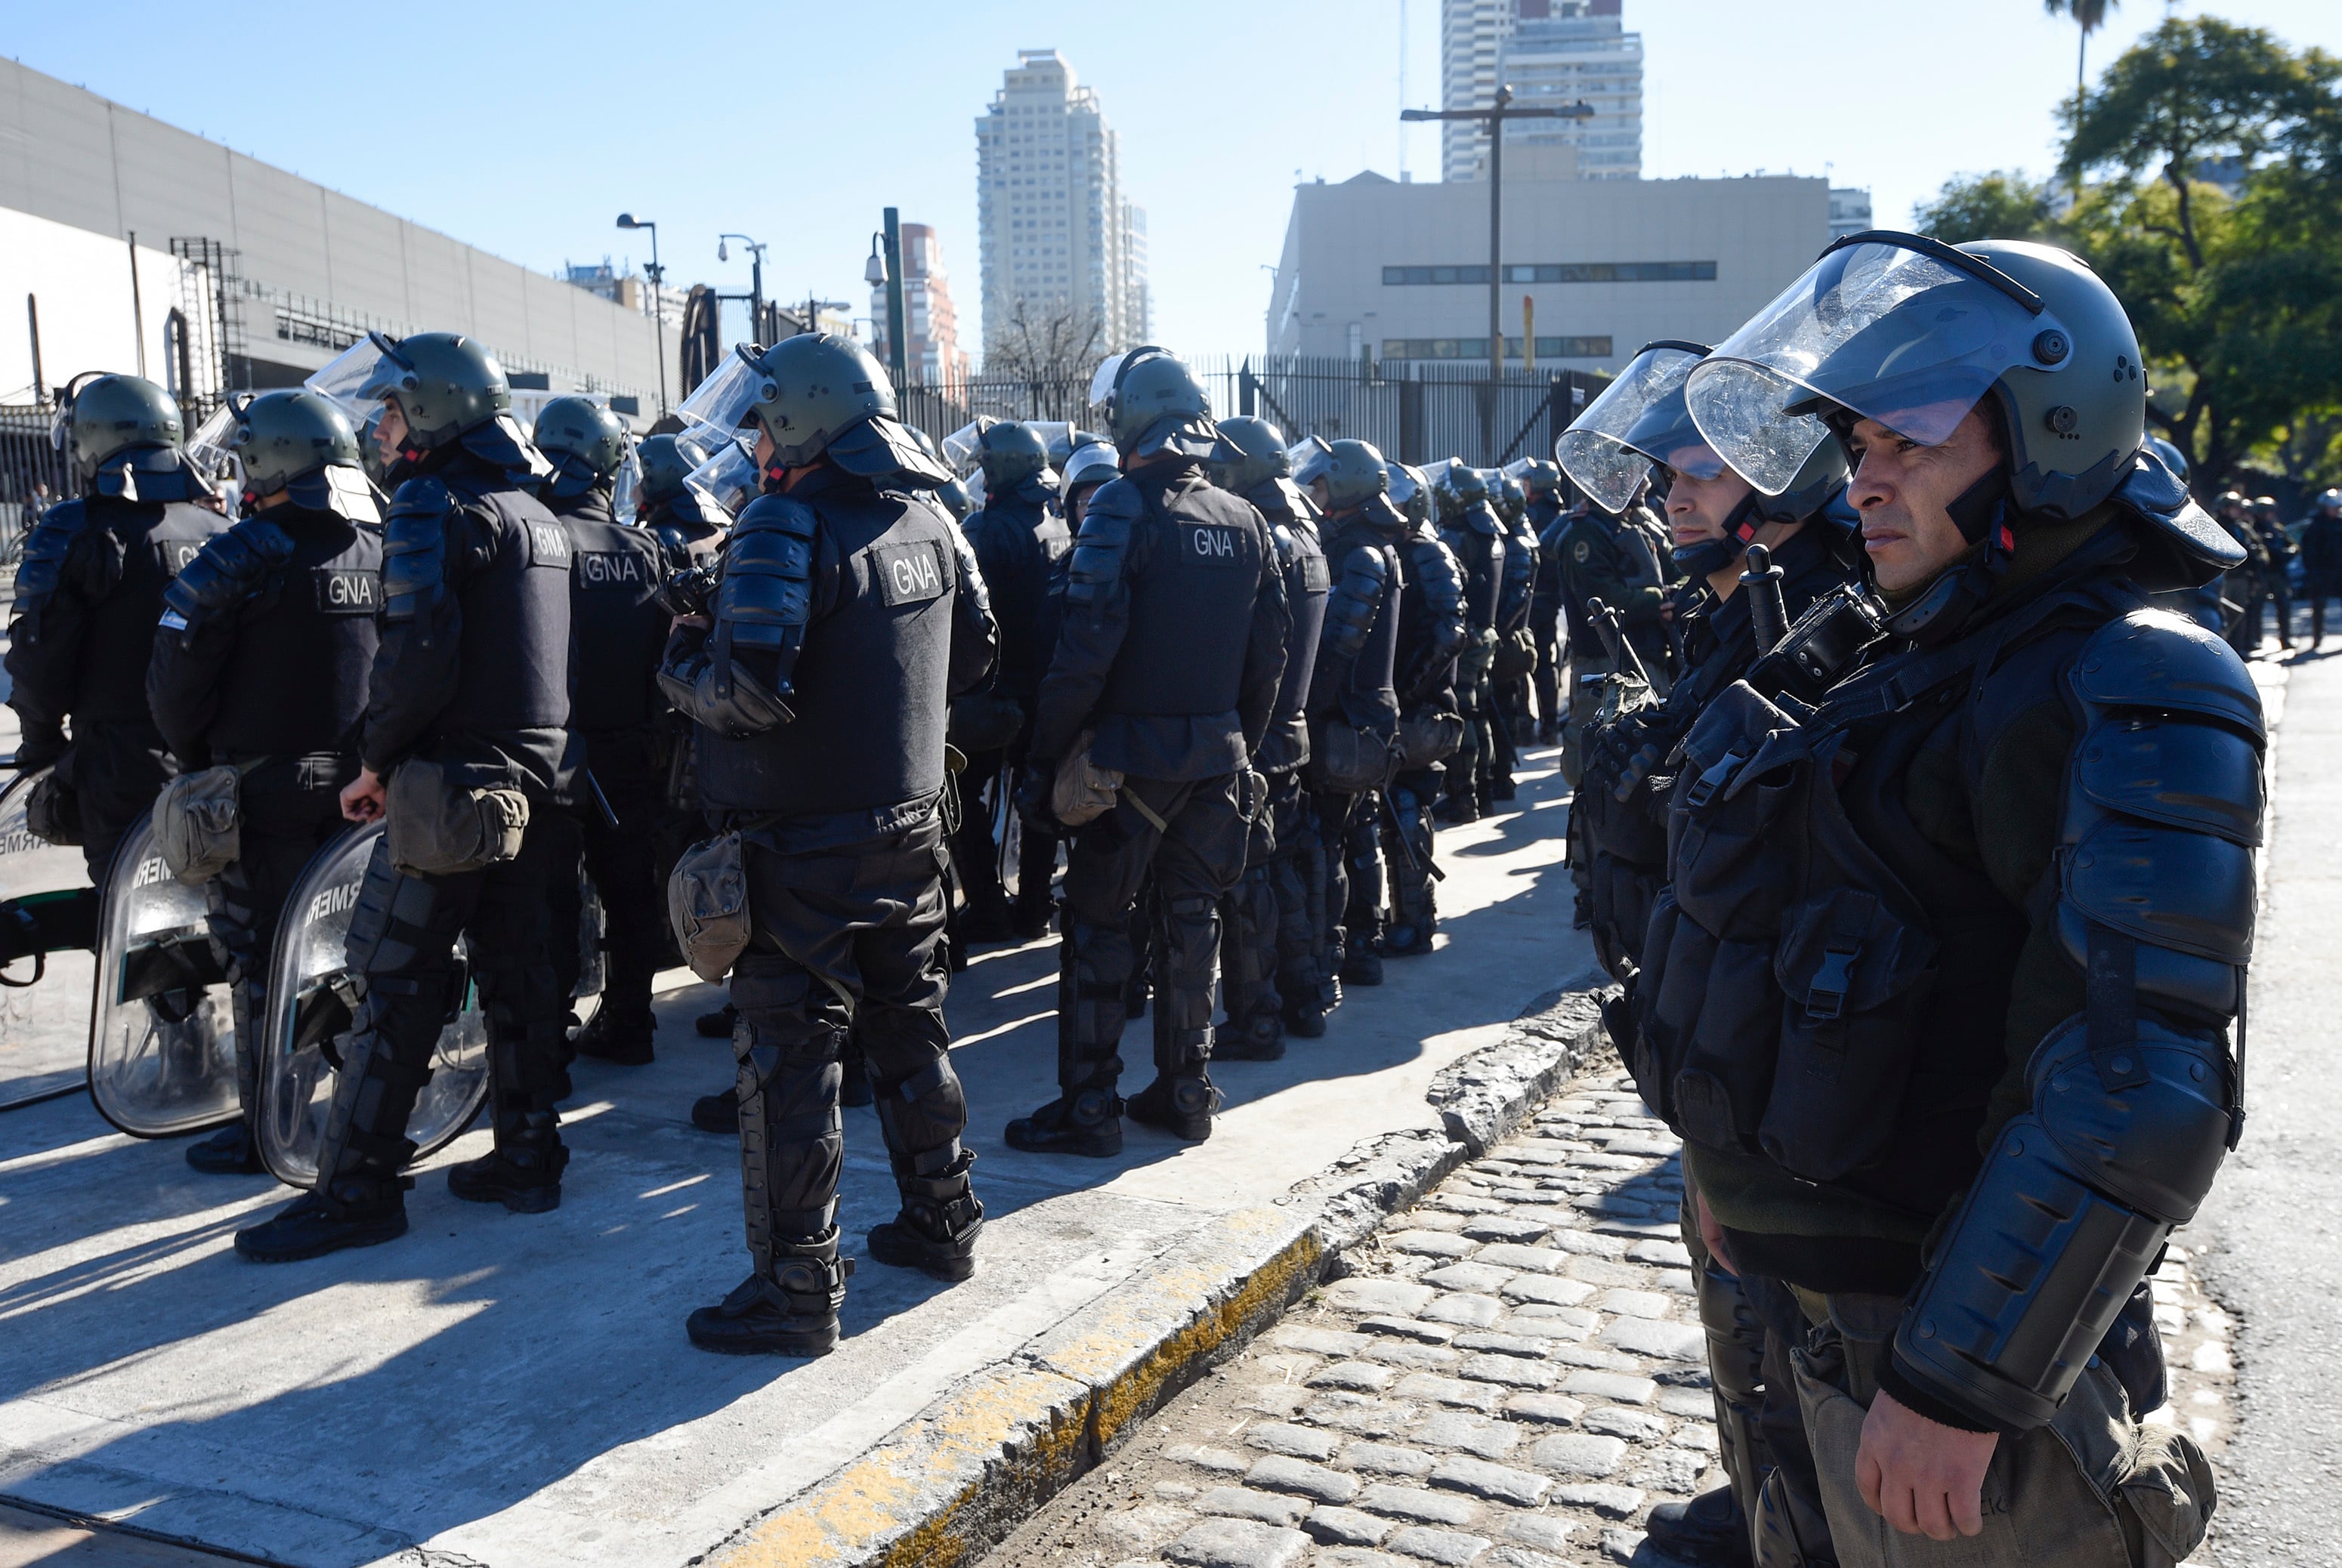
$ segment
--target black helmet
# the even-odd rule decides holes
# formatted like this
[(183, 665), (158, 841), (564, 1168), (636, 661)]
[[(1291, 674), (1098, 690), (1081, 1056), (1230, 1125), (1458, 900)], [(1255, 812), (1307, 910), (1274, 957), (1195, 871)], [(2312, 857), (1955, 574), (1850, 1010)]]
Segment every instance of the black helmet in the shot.
[(356, 436), (342, 409), (329, 398), (303, 388), (239, 397), (230, 404), (234, 422), (224, 444), (241, 471), (243, 495), (247, 507), (262, 497), (287, 490), (294, 503), (364, 521), (379, 521), (379, 510), (362, 465)]
[(708, 455), (695, 444), (673, 434), (662, 434), (647, 437), (635, 448), (641, 474), (639, 498), (644, 504), (656, 504), (681, 494), (688, 476)]
[(1326, 484), (1328, 514), (1346, 512), (1388, 492), (1389, 478), (1384, 458), (1376, 448), (1362, 440), (1338, 439), (1310, 457), (1293, 476), (1295, 483), (1305, 490), (1320, 480)]
[(483, 345), (459, 333), (425, 332), (394, 340), (379, 333), (369, 335), (381, 353), (368, 379), (357, 389), (357, 396), (395, 404), (407, 426), (405, 446), (413, 451), (429, 451), (455, 442), (469, 432), (494, 423), (511, 409), (510, 384), (502, 366)]
[(899, 421), (893, 389), (883, 367), (861, 345), (848, 337), (826, 333), (798, 335), (761, 352), (743, 350), (758, 374), (748, 388), (748, 404), (737, 423), (760, 426), (772, 441), (777, 465), (804, 468), (825, 457), (849, 473), (874, 479), (899, 475), (929, 488), (948, 483), (953, 476)]
[(1496, 477), (1495, 502), (1500, 515), (1507, 522), (1516, 522), (1525, 514), (1528, 494), (1519, 480), (1511, 475), (1499, 473)]
[(2226, 510), (2232, 507), (2241, 510), (2247, 506), (2247, 499), (2240, 491), (2231, 488), (2221, 493), (2216, 499), (2215, 505), (2217, 510)]
[(533, 439), (537, 448), (555, 463), (556, 488), (567, 484), (578, 491), (614, 477), (626, 459), (629, 434), (616, 414), (590, 398), (574, 394), (553, 399), (545, 405), (536, 421)]
[(1094, 439), (1076, 446), (1066, 460), (1061, 493), (1069, 496), (1079, 489), (1109, 482), (1120, 475), (1119, 459), (1114, 448), (1102, 440)]
[(1560, 468), (1552, 461), (1539, 458), (1529, 460), (1521, 469), (1518, 479), (1528, 497), (1558, 500), (1561, 495), (1563, 477)]
[(1048, 445), (1031, 426), (1016, 421), (988, 419), (981, 423), (978, 438), (978, 454), (988, 495), (1004, 495), (1036, 479), (1043, 488), (1054, 492), (1057, 476), (1050, 471)]
[(1226, 455), (1211, 414), (1208, 394), (1192, 371), (1170, 351), (1155, 345), (1144, 345), (1106, 361), (1093, 381), (1091, 399), (1106, 412), (1112, 439), (1126, 459), (1150, 456), (1167, 449), (1189, 457), (1209, 460)]
[(1209, 478), (1217, 487), (1241, 494), (1269, 479), (1292, 476), (1292, 464), (1282, 433), (1270, 421), (1253, 415), (1240, 415), (1217, 423), (1219, 434), (1236, 454), (1209, 465)]
[(176, 470), (185, 433), (178, 405), (161, 386), (136, 375), (102, 374), (75, 377), (61, 394), (59, 411), (52, 426), (53, 444), (67, 453), (83, 488), (94, 486), (99, 467), (127, 453), (153, 454), (137, 467)]

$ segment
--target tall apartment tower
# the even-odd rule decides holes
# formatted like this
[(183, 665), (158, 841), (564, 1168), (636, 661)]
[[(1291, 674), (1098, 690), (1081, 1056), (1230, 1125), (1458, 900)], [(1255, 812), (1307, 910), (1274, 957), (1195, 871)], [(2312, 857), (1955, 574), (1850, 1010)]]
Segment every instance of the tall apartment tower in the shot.
[(1060, 314), (1097, 324), (1100, 355), (1144, 342), (1147, 311), (1144, 211), (1126, 202), (1119, 183), (1117, 138), (1106, 124), (1096, 90), (1079, 85), (1071, 66), (1054, 50), (1021, 50), (987, 110), (976, 120), (979, 176), (978, 205), (984, 338), (988, 349), (1009, 329), (1021, 306), (1036, 324)]
[[(959, 342), (956, 311), (943, 265), (936, 229), (926, 224), (906, 223), (900, 226), (906, 322), (906, 368), (912, 382), (955, 390), (968, 379), (969, 361)], [(872, 289), (870, 315), (884, 362), (892, 340), (886, 285)]]
[[(1580, 178), (1633, 178), (1640, 175), (1643, 52), (1641, 36), (1623, 29), (1622, 0), (1442, 0), (1443, 105), (1449, 108), (1486, 107), (1499, 84), (1508, 84), (1520, 106), (1565, 106), (1583, 100), (1596, 112), (1585, 120), (1525, 120), (1506, 125), (1507, 144), (1563, 145), (1575, 148)], [(1487, 147), (1485, 128), (1471, 122), (1449, 122), (1443, 125), (1443, 179), (1453, 181), (1486, 178)]]

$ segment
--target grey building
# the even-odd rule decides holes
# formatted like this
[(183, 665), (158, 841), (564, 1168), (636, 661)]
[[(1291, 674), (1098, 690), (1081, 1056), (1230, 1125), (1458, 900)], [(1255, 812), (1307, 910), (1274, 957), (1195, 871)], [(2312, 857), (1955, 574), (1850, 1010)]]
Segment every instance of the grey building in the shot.
[[(1565, 145), (1576, 150), (1580, 178), (1634, 179), (1641, 170), (1643, 53), (1641, 35), (1625, 30), (1621, 0), (1442, 0), (1443, 107), (1455, 110), (1487, 107), (1498, 85), (1510, 85), (1519, 107), (1561, 107), (1584, 103), (1594, 111), (1587, 119), (1526, 119), (1506, 125), (1507, 150), (1516, 145)], [(1487, 137), (1484, 125), (1452, 121), (1442, 127), (1442, 178), (1451, 182), (1481, 180), (1486, 175)]]
[[(1501, 311), (1506, 366), (1518, 369), (1529, 345), (1537, 369), (1616, 369), (1645, 342), (1664, 336), (1715, 343), (1736, 328), (1797, 275), (1833, 235), (1830, 195), (1826, 180), (1787, 176), (1650, 181), (1577, 179), (1572, 148), (1547, 145), (1507, 153)], [(1368, 171), (1342, 183), (1297, 186), (1267, 315), (1266, 349), (1271, 353), (1399, 361), (1487, 361), (1487, 186), (1483, 183), (1401, 184)], [(1533, 346), (1522, 343), (1524, 318), (1533, 320)]]
[[(612, 289), (634, 305), (505, 260), (13, 62), (0, 59), (0, 297), (32, 296), (25, 332), (0, 333), (0, 401), (14, 401), (85, 369), (143, 369), (193, 403), (234, 388), (294, 385), (368, 330), (460, 330), (491, 347), (524, 393), (596, 392), (640, 421), (656, 417), (659, 373), (656, 331), (636, 291)], [(39, 365), (31, 346), (38, 321)]]

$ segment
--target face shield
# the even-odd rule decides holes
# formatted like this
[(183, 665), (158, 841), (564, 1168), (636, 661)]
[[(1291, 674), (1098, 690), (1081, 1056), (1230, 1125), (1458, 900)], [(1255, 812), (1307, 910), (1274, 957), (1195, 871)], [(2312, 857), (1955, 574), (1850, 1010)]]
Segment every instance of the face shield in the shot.
[(1556, 442), (1556, 459), (1574, 484), (1597, 507), (1613, 514), (1624, 512), (1648, 476), (1653, 462), (1666, 460), (1631, 438), (1637, 436), (1692, 462), (1696, 460), (1685, 448), (1700, 441), (1682, 406), (1685, 379), (1705, 351), (1696, 345), (1664, 341), (1646, 345)]
[(1942, 444), (2003, 374), (2018, 365), (2051, 370), (2071, 359), (2073, 337), (2032, 293), (1979, 258), (1929, 242), (1867, 240), (1833, 248), (1692, 372), (1686, 394), (1692, 415), (1713, 446), (1758, 489), (1776, 495), (1787, 488), (1827, 429), (1787, 415), (1814, 414), (1817, 404), (1835, 404), (1924, 445)]
[(715, 454), (719, 447), (731, 444), (748, 417), (767, 378), (751, 355), (752, 345), (739, 345), (672, 411), (685, 426), (683, 433)]
[(1331, 460), (1330, 445), (1323, 437), (1313, 434), (1295, 444), (1286, 450), (1292, 483), (1306, 494), (1313, 483), (1326, 476)]
[(1094, 374), (1088, 391), (1088, 401), (1093, 409), (1110, 410), (1116, 381), (1128, 356), (1125, 354), (1116, 354), (1102, 361)]
[(939, 444), (942, 459), (956, 474), (965, 475), (976, 466), (979, 461), (983, 419), (971, 422), (942, 438)]
[(613, 477), (612, 495), (613, 515), (623, 521), (635, 515), (642, 486), (642, 472), (635, 444), (629, 441), (625, 455)]
[(188, 438), (185, 452), (188, 460), (214, 486), (234, 496), (241, 494), (245, 480), (242, 463), (235, 454), (237, 431), (236, 401), (250, 402), (249, 394), (239, 394), (213, 411)]
[(1392, 504), (1403, 512), (1415, 503), (1421, 492), (1415, 472), (1404, 464), (1386, 459), (1385, 468), (1387, 478), (1387, 495)]
[(395, 343), (381, 332), (370, 332), (305, 380), (305, 387), (337, 404), (355, 430), (365, 430), (377, 418), (387, 397), (408, 369)]
[(761, 493), (762, 478), (753, 456), (736, 437), (724, 440), (684, 481), (685, 488), (700, 502), (704, 510), (714, 509), (732, 517)]

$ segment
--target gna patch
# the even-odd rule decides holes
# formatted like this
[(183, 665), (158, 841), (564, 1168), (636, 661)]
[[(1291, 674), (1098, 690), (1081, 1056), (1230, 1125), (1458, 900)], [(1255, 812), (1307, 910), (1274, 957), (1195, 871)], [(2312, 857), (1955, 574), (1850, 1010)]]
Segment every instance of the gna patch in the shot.
[(1179, 522), (1176, 526), (1182, 555), (1190, 561), (1205, 565), (1231, 566), (1241, 564), (1245, 557), (1236, 528), (1231, 526), (1202, 523)]
[(598, 590), (646, 590), (653, 585), (650, 566), (641, 554), (625, 551), (578, 551), (573, 564), (573, 579), (582, 588)]
[(931, 542), (918, 541), (903, 544), (877, 545), (871, 552), (872, 568), (884, 604), (890, 608), (941, 597), (949, 585), (938, 545)]
[(531, 549), (531, 566), (567, 568), (571, 565), (573, 551), (572, 541), (568, 529), (558, 522), (541, 522), (530, 520), (523, 523), (527, 534)]
[(380, 573), (364, 570), (319, 568), (312, 572), (318, 613), (328, 615), (372, 614), (380, 612), (383, 604)]

